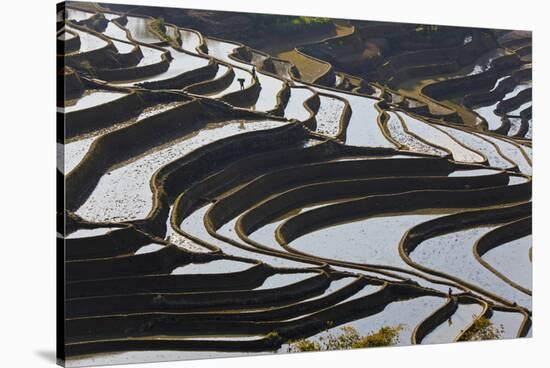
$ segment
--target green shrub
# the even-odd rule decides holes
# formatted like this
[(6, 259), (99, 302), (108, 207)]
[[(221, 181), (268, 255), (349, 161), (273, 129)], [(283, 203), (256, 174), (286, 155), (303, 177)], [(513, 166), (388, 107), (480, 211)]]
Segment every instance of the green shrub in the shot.
[(306, 29), (311, 30), (312, 28), (316, 28), (320, 26), (324, 26), (332, 23), (331, 18), (317, 17), (295, 16), (281, 16), (259, 15), (258, 23), (265, 29), (282, 33), (287, 33), (305, 30)]
[(301, 352), (318, 351), (323, 350), (321, 345), (317, 342), (308, 340), (306, 339), (302, 339), (292, 343), (292, 346), (291, 351), (296, 352)]
[(165, 41), (171, 41), (171, 38), (165, 33), (165, 29), (164, 20), (161, 16), (160, 18), (156, 18), (149, 22), (149, 26), (153, 32), (157, 34), (159, 36)]
[(504, 329), (503, 325), (495, 326), (491, 320), (483, 316), (474, 321), (473, 325), (465, 332), (461, 339), (461, 340), (466, 341), (472, 341), (491, 340), (498, 339), (502, 338), (502, 334), (504, 333)]
[(320, 351), (331, 350), (339, 350), (360, 348), (379, 347), (395, 345), (399, 342), (399, 333), (403, 328), (402, 324), (395, 327), (384, 326), (377, 331), (365, 336), (361, 336), (356, 329), (350, 326), (341, 327), (343, 333), (336, 336), (330, 334), (326, 336), (320, 337), (318, 341), (303, 339), (291, 342), (289, 349), (290, 352)]

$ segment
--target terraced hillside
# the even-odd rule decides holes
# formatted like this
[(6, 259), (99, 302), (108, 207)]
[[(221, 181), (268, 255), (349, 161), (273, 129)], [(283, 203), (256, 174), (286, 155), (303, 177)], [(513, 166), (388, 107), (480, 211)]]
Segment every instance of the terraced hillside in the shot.
[(65, 208), (60, 210), (58, 237), (64, 238), (65, 271), (65, 355), (69, 366), (305, 350), (303, 345), (323, 350), (322, 342), (354, 331), (362, 337), (393, 330), (390, 344), (403, 345), (531, 336), (531, 181), (532, 175), (531, 32), (452, 28), (339, 20), (340, 33), (272, 54), (150, 15), (146, 7), (120, 11), (103, 4), (71, 3), (57, 15), (58, 75), (63, 84), (58, 93), (59, 135), (58, 177), (65, 182)]

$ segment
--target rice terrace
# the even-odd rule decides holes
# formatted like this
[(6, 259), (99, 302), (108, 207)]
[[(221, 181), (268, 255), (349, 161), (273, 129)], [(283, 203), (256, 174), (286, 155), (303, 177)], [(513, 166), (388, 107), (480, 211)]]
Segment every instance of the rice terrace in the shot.
[(58, 180), (64, 187), (64, 202), (58, 210), (58, 250), (62, 257), (62, 364), (73, 366), (184, 359), (528, 337), (532, 335), (532, 63), (531, 31), (491, 29), (77, 2), (58, 4), (57, 23)]

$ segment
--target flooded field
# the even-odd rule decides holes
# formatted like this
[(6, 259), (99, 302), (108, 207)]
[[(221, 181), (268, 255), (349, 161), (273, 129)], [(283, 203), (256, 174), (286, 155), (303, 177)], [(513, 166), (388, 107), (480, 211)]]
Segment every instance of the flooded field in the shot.
[(304, 104), (306, 101), (314, 95), (314, 92), (309, 89), (305, 88), (292, 88), (290, 93), (290, 97), (285, 108), (284, 112), (284, 116), (290, 119), (296, 119), (300, 121), (304, 121), (308, 119), (311, 114), (306, 108)]
[(78, 53), (83, 53), (93, 51), (99, 49), (108, 45), (107, 41), (89, 32), (82, 31), (73, 27), (67, 27), (70, 31), (76, 33), (80, 40), (80, 48)]
[(122, 222), (146, 217), (151, 208), (152, 202), (152, 195), (149, 185), (149, 178), (160, 168), (184, 154), (215, 140), (246, 132), (272, 128), (281, 125), (277, 122), (265, 121), (252, 122), (246, 121), (230, 121), (211, 125), (197, 133), (193, 133), (176, 141), (168, 143), (166, 147), (152, 151), (148, 154), (116, 169), (108, 172), (101, 178), (94, 191), (87, 200), (76, 212), (79, 216), (90, 221), (103, 222)]
[(77, 100), (72, 102), (74, 103), (69, 102), (64, 109), (64, 112), (67, 113), (73, 112), (95, 107), (99, 105), (107, 103), (122, 97), (126, 95), (126, 93), (122, 92), (107, 91), (95, 90), (90, 90), (90, 91)]
[(344, 102), (335, 98), (320, 96), (320, 106), (316, 116), (317, 122), (317, 127), (316, 132), (331, 137), (337, 137), (342, 129), (342, 125), (341, 121), (345, 106)]
[(182, 102), (171, 102), (173, 103), (160, 104), (146, 109), (136, 117), (129, 120), (98, 131), (96, 131), (88, 135), (82, 136), (65, 143), (64, 148), (64, 164), (65, 168), (64, 172), (68, 173), (81, 162), (92, 144), (96, 139), (108, 133), (138, 122), (149, 117), (160, 113), (182, 104)]
[[(389, 36), (372, 37), (372, 23), (296, 16), (291, 24), (264, 25), (257, 34), (266, 40), (250, 40), (241, 14), (232, 24), (215, 12), (171, 14), (164, 19), (147, 7), (71, 2), (58, 19), (58, 57), (66, 61), (58, 73), (65, 89), (58, 103), (58, 119), (77, 132), (57, 139), (58, 167), (65, 180), (64, 237), (67, 297), (65, 355), (67, 366), (74, 366), (416, 344), (429, 344), (532, 336), (532, 291), (531, 183), (533, 163), (530, 37), (511, 31), (440, 26), (445, 37), (424, 37), (425, 25), (387, 24)], [(266, 27), (294, 30), (292, 36), (269, 35)], [(212, 25), (224, 25), (221, 33)]]
[(424, 141), (421, 141), (417, 136), (410, 134), (403, 124), (399, 114), (396, 112), (390, 112), (388, 121), (385, 123), (388, 129), (392, 138), (412, 151), (420, 153), (424, 153), (439, 156), (444, 156), (448, 155), (448, 152), (430, 145)]

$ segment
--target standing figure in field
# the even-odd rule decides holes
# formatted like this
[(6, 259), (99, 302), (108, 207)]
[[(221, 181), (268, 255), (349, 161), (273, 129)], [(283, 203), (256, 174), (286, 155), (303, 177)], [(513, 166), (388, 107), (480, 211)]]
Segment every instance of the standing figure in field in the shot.
[(244, 85), (245, 79), (243, 78), (238, 78), (238, 81), (240, 85), (240, 90), (243, 90), (244, 89)]

